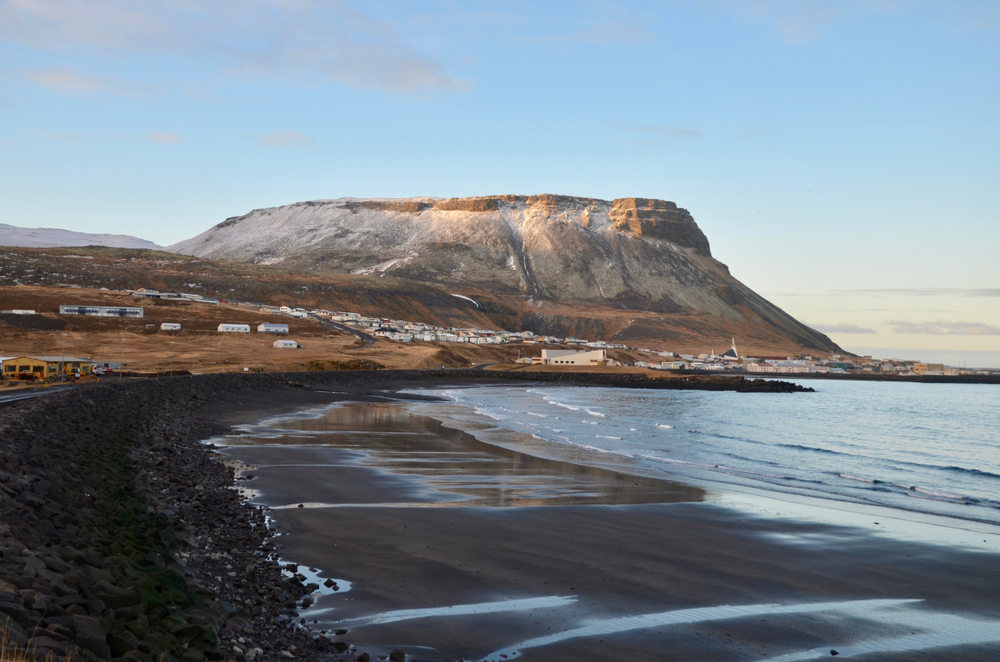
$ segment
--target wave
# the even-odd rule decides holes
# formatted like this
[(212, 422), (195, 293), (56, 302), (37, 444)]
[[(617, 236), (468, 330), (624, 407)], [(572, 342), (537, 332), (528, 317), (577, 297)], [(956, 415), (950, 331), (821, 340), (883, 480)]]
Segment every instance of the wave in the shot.
[(1000, 479), (1000, 474), (998, 474), (982, 470), (957, 466), (949, 466), (921, 465), (919, 466), (929, 466), (933, 468), (938, 468), (947, 471), (955, 472), (978, 476), (991, 478)]
[(595, 435), (596, 438), (601, 438), (613, 440), (622, 440), (622, 438), (620, 437), (601, 435)]
[(606, 414), (588, 409), (585, 409), (586, 413), (593, 416), (598, 417), (605, 418)]
[(854, 476), (842, 473), (838, 474), (842, 478), (849, 480), (871, 484), (882, 482), (874, 479), (869, 479), (861, 477)]
[(923, 499), (934, 501), (968, 505), (968, 503), (964, 497), (952, 498), (948, 498), (913, 492), (907, 492), (906, 496)]
[(932, 496), (944, 498), (949, 499), (964, 499), (967, 498), (961, 495), (957, 495), (941, 492), (939, 492), (919, 487), (914, 487), (913, 489), (914, 491)]
[(666, 424), (657, 424), (656, 428), (665, 429), (674, 429), (674, 426)]
[(797, 444), (778, 444), (780, 447), (821, 453), (839, 455), (845, 455), (844, 453), (828, 449)]

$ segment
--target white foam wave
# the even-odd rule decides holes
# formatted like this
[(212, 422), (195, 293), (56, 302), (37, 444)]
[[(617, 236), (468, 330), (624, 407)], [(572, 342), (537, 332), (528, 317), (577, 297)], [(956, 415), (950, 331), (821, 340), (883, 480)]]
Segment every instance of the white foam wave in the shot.
[(874, 484), (874, 480), (842, 473), (838, 475), (845, 479), (865, 483)]

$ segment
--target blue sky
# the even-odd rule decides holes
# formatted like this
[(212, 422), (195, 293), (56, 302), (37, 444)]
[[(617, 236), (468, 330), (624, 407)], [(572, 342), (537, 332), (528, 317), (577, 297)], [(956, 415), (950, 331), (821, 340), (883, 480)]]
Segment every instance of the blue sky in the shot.
[(713, 252), (744, 282), (850, 349), (974, 365), (1000, 364), (1000, 2), (967, 0), (665, 0), (658, 2), (321, 2), (317, 0), (0, 0), (0, 223), (138, 235), (165, 245), (194, 235), (224, 219), (256, 208), (322, 198), (557, 193), (606, 198), (637, 196), (671, 199), (691, 211), (712, 242)]

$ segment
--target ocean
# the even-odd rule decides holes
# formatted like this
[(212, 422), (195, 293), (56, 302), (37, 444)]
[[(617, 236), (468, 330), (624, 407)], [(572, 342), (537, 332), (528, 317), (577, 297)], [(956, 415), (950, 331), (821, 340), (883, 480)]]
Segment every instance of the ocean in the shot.
[(653, 477), (862, 504), (996, 525), (1000, 523), (1000, 390), (997, 386), (846, 381), (809, 381), (817, 393), (775, 394), (648, 390), (559, 386), (524, 386), (438, 389), (420, 392), (443, 397), (447, 402), (418, 405), (415, 410), (472, 433), (484, 441), (538, 456)]

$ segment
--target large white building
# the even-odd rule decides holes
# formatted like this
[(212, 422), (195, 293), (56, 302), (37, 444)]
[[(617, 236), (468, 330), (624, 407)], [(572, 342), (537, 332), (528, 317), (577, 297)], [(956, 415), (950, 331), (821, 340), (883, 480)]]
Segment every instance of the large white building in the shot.
[(542, 365), (573, 365), (594, 366), (605, 365), (607, 362), (606, 350), (602, 349), (587, 351), (561, 350), (553, 350), (543, 349), (541, 359)]
[(289, 331), (289, 327), (287, 324), (261, 323), (257, 328), (258, 333), (274, 333), (287, 334)]
[(226, 333), (250, 333), (251, 329), (250, 325), (244, 324), (220, 323), (216, 331)]

